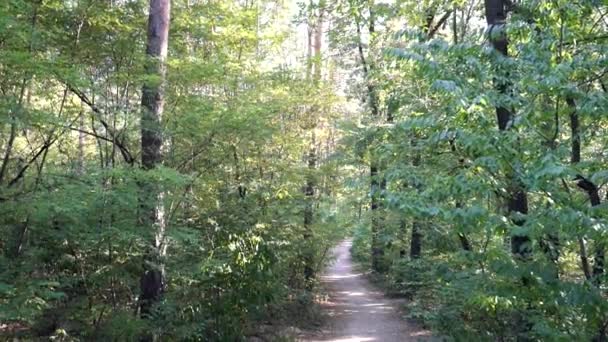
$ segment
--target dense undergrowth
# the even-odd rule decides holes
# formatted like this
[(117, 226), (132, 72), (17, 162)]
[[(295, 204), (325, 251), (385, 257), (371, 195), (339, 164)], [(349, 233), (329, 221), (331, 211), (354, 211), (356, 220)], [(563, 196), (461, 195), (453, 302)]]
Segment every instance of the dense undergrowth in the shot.
[[(325, 251), (341, 236), (331, 218), (320, 219), (318, 235), (311, 241), (303, 241), (297, 225), (291, 225), (286, 215), (284, 221), (263, 219), (276, 216), (275, 210), (297, 210), (298, 200), (278, 200), (260, 208), (257, 198), (239, 199), (234, 195), (221, 198), (218, 206), (207, 207), (188, 196), (189, 206), (197, 209), (200, 219), (176, 217), (168, 229), (168, 238), (171, 242), (167, 254), (167, 289), (162, 301), (158, 303), (151, 319), (142, 320), (136, 315), (141, 259), (145, 249), (147, 233), (133, 225), (132, 219), (137, 209), (137, 187), (126, 179), (132, 174), (127, 170), (110, 174), (113, 186), (109, 189), (93, 175), (79, 178), (78, 186), (62, 183), (60, 178), (49, 178), (44, 181), (55, 182), (53, 193), (39, 194), (29, 200), (27, 208), (33, 210), (28, 222), (28, 246), (15, 262), (4, 255), (1, 260), (4, 266), (0, 279), (2, 299), (0, 319), (8, 324), (2, 329), (17, 329), (16, 336), (52, 336), (61, 340), (136, 340), (145, 331), (157, 331), (163, 338), (171, 340), (238, 340), (248, 333), (255, 333), (255, 322), (280, 322), (285, 315), (305, 319), (302, 315), (312, 305), (312, 296), (305, 283), (301, 254), (314, 243), (315, 261), (320, 269), (324, 265)], [(21, 206), (2, 206), (2, 216), (6, 219), (19, 216)]]
[[(597, 338), (598, 329), (603, 323), (606, 308), (605, 300), (590, 283), (581, 287), (579, 279), (563, 279), (558, 282), (551, 279), (550, 270), (537, 270), (539, 275), (529, 287), (522, 287), (505, 271), (515, 272), (512, 265), (506, 265), (499, 259), (505, 257), (498, 255), (480, 260), (480, 256), (458, 251), (454, 245), (454, 253), (430, 255), (413, 261), (408, 257), (399, 257), (399, 247), (393, 250), (395, 257), (386, 274), (373, 273), (369, 276), (390, 296), (407, 298), (406, 310), (408, 316), (424, 324), (444, 339), (459, 341), (511, 341), (522, 339), (548, 341), (593, 340)], [(356, 261), (368, 269), (371, 262), (368, 228), (356, 232), (351, 252)], [(576, 264), (576, 256), (565, 257), (563, 263)]]
[[(259, 333), (258, 328), (296, 317), (306, 320), (313, 301), (316, 276), (327, 258), (327, 250), (344, 234), (337, 213), (341, 176), (332, 157), (338, 134), (333, 122), (344, 99), (336, 95), (336, 82), (320, 74), (327, 64), (303, 52), (289, 56), (282, 54), (303, 41), (297, 37), (298, 27), (315, 26), (300, 19), (294, 4), (277, 1), (186, 1), (10, 0), (0, 2), (0, 338), (45, 339), (68, 341), (237, 341)], [(311, 6), (301, 15), (316, 16), (317, 6)]]

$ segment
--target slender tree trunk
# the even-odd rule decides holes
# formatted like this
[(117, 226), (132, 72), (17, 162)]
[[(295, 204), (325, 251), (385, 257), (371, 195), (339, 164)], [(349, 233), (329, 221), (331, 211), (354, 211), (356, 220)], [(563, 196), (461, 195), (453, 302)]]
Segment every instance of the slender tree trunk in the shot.
[[(423, 238), (422, 229), (422, 224), (419, 219), (415, 219), (412, 224), (412, 228), (410, 246), (410, 259), (417, 259), (421, 257), (422, 251), (422, 242)], [(420, 165), (421, 161), (421, 157), (419, 152), (416, 148), (416, 138), (413, 138), (410, 145), (414, 154), (412, 158), (412, 165), (415, 169)], [(422, 185), (417, 182), (413, 185), (419, 194), (422, 190)]]
[[(485, 12), (491, 44), (498, 53), (504, 58), (508, 58), (508, 41), (505, 30), (506, 14), (505, 0), (485, 0)], [(528, 212), (528, 203), (527, 194), (516, 174), (510, 174), (507, 203), (509, 214), (526, 215)], [(531, 249), (530, 238), (524, 235), (519, 235), (511, 234), (511, 248), (514, 255), (522, 259), (528, 259), (532, 253)], [(509, 130), (512, 124), (513, 115), (510, 109), (503, 106), (497, 106), (496, 111), (498, 127), (501, 132), (505, 132)], [(508, 81), (499, 81), (500, 78), (508, 80), (508, 75), (502, 75), (503, 77), (496, 76), (495, 86), (502, 95), (508, 95), (510, 92), (510, 85)], [(516, 225), (521, 226), (525, 223), (524, 219), (520, 217), (513, 220)]]
[[(571, 164), (575, 165), (579, 163), (581, 159), (580, 130), (579, 120), (575, 101), (571, 98), (567, 98), (566, 101), (570, 109), (570, 118), (571, 140)], [(592, 278), (590, 263), (589, 263), (585, 237), (579, 237), (578, 241), (579, 243), (579, 256), (581, 260), (581, 266), (587, 280), (591, 280)]]
[(78, 157), (76, 170), (76, 174), (80, 176), (84, 175), (84, 162), (85, 158), (84, 157), (85, 133), (84, 135), (85, 123), (84, 121), (85, 117), (84, 112), (81, 111), (79, 114), (79, 121), (78, 144)]
[[(370, 165), (369, 169), (370, 183), (371, 238), (371, 265), (373, 270), (378, 271), (382, 268), (380, 260), (383, 256), (383, 250), (379, 244), (378, 239), (380, 228), (378, 209), (379, 209), (379, 199), (378, 194), (379, 190), (378, 175), (378, 167), (373, 151), (370, 152)], [(378, 106), (375, 95), (375, 89), (369, 78), (372, 66), (368, 64), (363, 45), (362, 34), (362, 23), (361, 25), (362, 13), (359, 8), (355, 17), (357, 40), (357, 49), (366, 84), (367, 92), (367, 103), (370, 109), (372, 117), (378, 117), (379, 113)], [(374, 29), (373, 17), (370, 13), (370, 24), (368, 28), (370, 31), (370, 36)]]
[(372, 160), (370, 167), (370, 183), (371, 201), (370, 205), (371, 215), (371, 247), (372, 269), (378, 272), (382, 272), (384, 269), (383, 265), (384, 251), (380, 238), (382, 227), (382, 214), (379, 209), (381, 208), (380, 202), (381, 200), (380, 195), (381, 189), (380, 185), (378, 165), (377, 161)]
[[(459, 232), (457, 233), (461, 246), (463, 250), (468, 252), (472, 251), (472, 247), (470, 241), (466, 235), (466, 234)], [(462, 208), (462, 202), (458, 201), (457, 201), (455, 206), (457, 207), (455, 208)]]
[(311, 134), (311, 142), (307, 159), (309, 173), (306, 178), (306, 185), (304, 189), (305, 200), (304, 221), (304, 238), (307, 242), (304, 260), (304, 275), (307, 287), (310, 288), (315, 275), (314, 259), (313, 248), (310, 244), (313, 233), (314, 209), (314, 204), (315, 182), (313, 173), (316, 167), (316, 152), (315, 147), (316, 139), (314, 131)]
[(307, 51), (307, 70), (306, 74), (307, 80), (309, 80), (312, 74), (313, 67), (312, 58), (312, 45), (313, 45), (312, 41), (313, 37), (313, 32), (311, 27), (309, 26), (307, 34), (308, 39), (307, 46), (308, 46)]
[[(600, 242), (596, 242), (594, 256), (594, 261), (592, 271), (592, 279), (595, 285), (599, 286), (601, 282), (601, 277), (604, 273), (605, 251), (603, 244)], [(599, 189), (593, 182), (579, 175), (576, 177), (577, 181), (577, 186), (586, 192), (588, 196), (592, 207), (598, 206), (602, 203), (599, 194)], [(589, 267), (586, 255), (581, 257), (585, 274), (589, 273), (588, 267)], [(580, 240), (578, 244), (582, 244)]]
[[(10, 115), (11, 121), (9, 137), (7, 143), (0, 167), (0, 186), (1, 186), (7, 171), (15, 141), (17, 137), (17, 130), (18, 116), (23, 112), (23, 103), (28, 85), (32, 76), (28, 71), (21, 81), (21, 85), (19, 93), (18, 103), (16, 109), (11, 111)], [(43, 2), (40, 0), (36, 0), (33, 4), (33, 11), (31, 21), (31, 27), (29, 47), (28, 52), (33, 53), (35, 46), (35, 38), (36, 28), (38, 21), (38, 6)]]
[[(305, 286), (309, 289), (311, 289), (315, 275), (314, 249), (312, 244), (314, 217), (314, 200), (316, 181), (315, 183), (314, 171), (316, 168), (318, 156), (317, 157), (316, 136), (315, 130), (317, 125), (314, 123), (311, 129), (311, 139), (309, 149), (306, 157), (308, 172), (304, 189), (305, 200), (304, 221), (304, 240), (306, 240), (304, 258), (304, 270)], [(318, 11), (314, 25), (309, 25), (308, 49), (310, 57), (310, 51), (314, 52), (313, 61), (309, 60), (307, 78), (310, 78), (312, 72), (312, 78), (315, 85), (319, 86), (322, 75), (322, 55), (323, 27), (325, 7), (324, 1), (320, 1), (318, 5)], [(316, 122), (316, 118), (311, 118), (311, 122)], [(310, 114), (314, 116), (319, 114), (314, 112)], [(309, 33), (313, 33), (313, 38)]]
[(422, 239), (423, 237), (421, 229), (421, 222), (417, 220), (412, 223), (411, 243), (410, 246), (410, 259), (416, 259), (420, 258), (422, 251)]
[(11, 125), (9, 137), (6, 147), (4, 155), (2, 160), (2, 164), (0, 166), (0, 185), (1, 185), (9, 163), (17, 131), (17, 120), (14, 114), (11, 117)]
[(590, 281), (593, 277), (591, 271), (590, 263), (589, 262), (587, 249), (586, 245), (586, 241), (584, 237), (579, 237), (578, 241), (579, 245), (579, 256), (581, 260), (581, 266), (586, 279)]
[(318, 15), (316, 24), (314, 28), (314, 67), (314, 72), (313, 79), (316, 84), (320, 82), (322, 74), (322, 48), (323, 40), (324, 22), (325, 4), (323, 0), (321, 0), (319, 3)]
[[(457, 15), (458, 11), (457, 12), (458, 8), (455, 4), (452, 11), (453, 12), (452, 17), (452, 24), (453, 44), (459, 44), (458, 33)], [(467, 236), (463, 233), (457, 233), (461, 246), (461, 248), (466, 251), (471, 251), (472, 247), (470, 242)], [(451, 141), (451, 148), (452, 152), (456, 154), (457, 150), (454, 141)], [(464, 164), (464, 159), (459, 157), (459, 168), (462, 168)], [(457, 199), (455, 207), (458, 208), (462, 208), (462, 202)]]
[[(587, 280), (592, 280), (595, 285), (599, 286), (601, 277), (604, 273), (605, 253), (605, 247), (599, 242), (595, 247), (595, 252), (593, 268), (591, 269), (588, 259), (585, 237), (579, 239), (579, 252), (582, 268)], [(566, 101), (570, 109), (571, 146), (571, 163), (576, 166), (581, 160), (581, 148), (580, 125), (575, 99), (567, 97)], [(586, 192), (589, 198), (591, 206), (597, 206), (601, 204), (601, 200), (599, 194), (599, 189), (594, 183), (580, 175), (576, 177), (577, 182), (577, 186)]]
[[(383, 230), (382, 195), (381, 197), (382, 187), (386, 187), (385, 182), (382, 178), (380, 166), (374, 151), (370, 151), (370, 166), (369, 170), (370, 180), (370, 199), (371, 221), (371, 257), (372, 269), (377, 272), (385, 272), (384, 253), (384, 248), (383, 243), (379, 240)], [(356, 25), (358, 43), (357, 47), (365, 79), (367, 91), (367, 99), (372, 118), (380, 118), (380, 113), (379, 106), (375, 87), (370, 78), (374, 68), (373, 64), (367, 60), (363, 47), (361, 22), (362, 14), (359, 9), (358, 15), (355, 19)], [(368, 4), (369, 16), (368, 27), (368, 32), (371, 38), (375, 33), (375, 23), (374, 4), (372, 0)]]
[[(167, 56), (170, 19), (170, 0), (150, 0), (146, 51), (147, 59), (145, 67), (146, 74), (157, 77), (157, 81), (149, 81), (144, 84), (142, 91), (141, 139), (142, 159), (142, 169), (151, 170), (161, 165), (163, 140), (162, 129), (162, 118), (164, 103), (164, 86), (166, 70), (165, 61)], [(147, 255), (144, 264), (144, 272), (141, 278), (140, 308), (142, 317), (147, 317), (151, 314), (153, 305), (160, 300), (165, 288), (165, 278), (164, 259), (166, 246), (165, 235), (166, 223), (163, 202), (163, 193), (158, 185), (149, 181), (143, 185), (142, 198), (142, 208), (140, 220), (144, 228), (153, 230), (150, 252)], [(146, 336), (143, 340), (151, 340), (152, 336)]]
[(571, 164), (578, 164), (581, 160), (581, 150), (580, 127), (578, 113), (576, 109), (576, 104), (574, 98), (567, 98), (566, 101), (570, 109), (570, 117), (571, 139)]

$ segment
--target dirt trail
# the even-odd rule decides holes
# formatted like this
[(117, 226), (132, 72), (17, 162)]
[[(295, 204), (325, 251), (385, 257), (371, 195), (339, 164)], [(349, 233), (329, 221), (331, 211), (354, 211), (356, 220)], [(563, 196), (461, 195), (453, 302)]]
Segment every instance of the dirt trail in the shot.
[(350, 254), (351, 241), (345, 240), (333, 250), (337, 259), (328, 269), (322, 278), (322, 282), (329, 292), (329, 301), (323, 305), (329, 319), (322, 332), (299, 339), (301, 341), (314, 342), (318, 341), (335, 342), (365, 342), (369, 341), (380, 342), (431, 341), (430, 333), (403, 318), (402, 314), (398, 312), (399, 301), (387, 298), (370, 284), (368, 280), (354, 269)]

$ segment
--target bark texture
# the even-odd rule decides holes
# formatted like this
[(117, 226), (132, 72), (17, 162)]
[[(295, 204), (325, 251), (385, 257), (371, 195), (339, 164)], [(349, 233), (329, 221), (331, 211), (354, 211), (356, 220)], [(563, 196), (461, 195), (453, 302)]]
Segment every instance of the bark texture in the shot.
[[(162, 117), (164, 106), (164, 87), (166, 71), (165, 63), (167, 56), (170, 19), (170, 0), (150, 0), (147, 36), (146, 63), (145, 67), (146, 73), (151, 78), (143, 85), (142, 94), (141, 134), (142, 166), (143, 170), (151, 170), (162, 164), (163, 159), (162, 152), (163, 146)], [(165, 231), (166, 227), (162, 189), (152, 182), (146, 182), (142, 189), (142, 207), (140, 220), (144, 229), (151, 229), (153, 237), (150, 250), (144, 261), (144, 272), (140, 280), (140, 310), (142, 317), (150, 316), (153, 305), (160, 300), (165, 288), (165, 271), (163, 261), (166, 249), (165, 238)], [(148, 341), (152, 337), (147, 337), (143, 339)]]

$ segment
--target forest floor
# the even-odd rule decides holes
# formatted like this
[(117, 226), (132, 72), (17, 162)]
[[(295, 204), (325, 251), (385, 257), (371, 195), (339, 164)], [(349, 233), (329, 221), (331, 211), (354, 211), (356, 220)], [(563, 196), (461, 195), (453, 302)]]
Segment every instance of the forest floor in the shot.
[(351, 240), (345, 240), (334, 249), (335, 261), (326, 271), (321, 278), (322, 285), (328, 292), (328, 299), (321, 304), (327, 320), (321, 330), (301, 336), (298, 341), (314, 342), (318, 341), (335, 342), (365, 342), (370, 341), (379, 342), (428, 341), (432, 340), (431, 332), (404, 318), (404, 313), (400, 310), (403, 306), (403, 300), (386, 298), (379, 289), (375, 288), (362, 273), (358, 272), (353, 263), (350, 252)]

